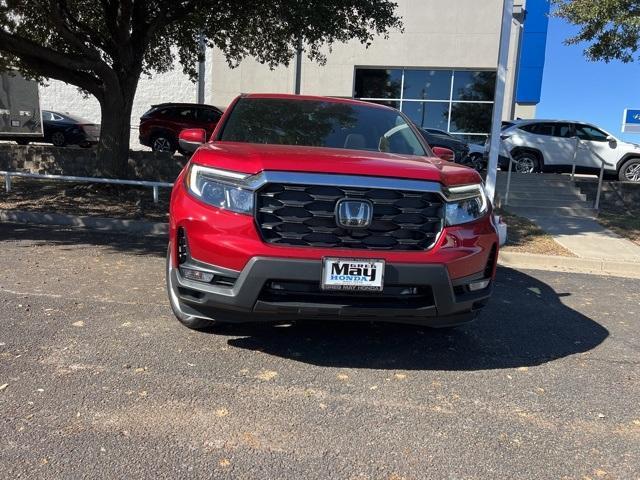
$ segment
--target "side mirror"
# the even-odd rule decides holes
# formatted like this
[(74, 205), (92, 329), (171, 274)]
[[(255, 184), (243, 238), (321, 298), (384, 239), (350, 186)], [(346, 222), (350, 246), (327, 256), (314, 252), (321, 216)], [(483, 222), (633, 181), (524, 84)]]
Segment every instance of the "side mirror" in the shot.
[(617, 143), (617, 139), (614, 137), (610, 135), (608, 136), (607, 136), (606, 140), (608, 143), (613, 144)]
[(185, 129), (180, 132), (179, 137), (179, 142), (180, 148), (184, 151), (191, 153), (195, 152), (200, 145), (206, 143), (206, 131), (203, 129)]
[(453, 162), (455, 159), (455, 153), (450, 149), (442, 147), (432, 147), (433, 154), (437, 157), (443, 160)]

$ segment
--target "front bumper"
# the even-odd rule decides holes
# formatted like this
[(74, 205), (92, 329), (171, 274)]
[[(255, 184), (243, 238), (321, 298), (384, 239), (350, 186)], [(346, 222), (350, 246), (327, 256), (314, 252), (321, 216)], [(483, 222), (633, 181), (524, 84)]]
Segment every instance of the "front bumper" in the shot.
[[(408, 298), (370, 294), (329, 294), (318, 289), (322, 267), (322, 260), (304, 260), (281, 258), (255, 257), (239, 272), (208, 265), (190, 259), (180, 267), (188, 267), (215, 274), (212, 284), (187, 279), (168, 261), (168, 281), (174, 303), (184, 315), (233, 323), (254, 322), (285, 322), (299, 319), (358, 320), (416, 324), (435, 327), (443, 327), (461, 324), (473, 319), (477, 311), (483, 307), (491, 294), (492, 282), (482, 290), (473, 292), (468, 289), (468, 283), (492, 277), (495, 259), (489, 259), (485, 269), (473, 275), (452, 280), (444, 264), (415, 264), (387, 263), (385, 269), (385, 288), (408, 287), (421, 293)], [(302, 293), (298, 290), (274, 291), (271, 287), (280, 281), (292, 285), (303, 285), (313, 290)], [(216, 285), (216, 278), (224, 279)]]
[(65, 133), (65, 137), (69, 145), (96, 145), (99, 141), (99, 137), (93, 134), (82, 131), (67, 130)]

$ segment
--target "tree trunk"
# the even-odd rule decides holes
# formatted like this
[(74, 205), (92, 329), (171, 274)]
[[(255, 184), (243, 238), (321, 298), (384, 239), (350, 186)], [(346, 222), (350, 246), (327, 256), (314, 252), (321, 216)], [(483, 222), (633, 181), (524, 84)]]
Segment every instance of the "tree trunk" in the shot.
[(101, 108), (101, 133), (98, 145), (98, 164), (105, 174), (118, 178), (127, 178), (131, 126), (130, 126), (132, 107), (137, 87), (137, 83), (117, 88), (110, 88), (106, 90), (103, 98), (100, 102)]

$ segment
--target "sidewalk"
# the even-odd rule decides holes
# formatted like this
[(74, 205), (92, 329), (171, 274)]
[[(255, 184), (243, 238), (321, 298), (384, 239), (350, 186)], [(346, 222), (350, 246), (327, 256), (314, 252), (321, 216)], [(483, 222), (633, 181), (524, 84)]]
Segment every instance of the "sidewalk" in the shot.
[[(629, 240), (623, 238), (599, 224), (595, 219), (581, 217), (553, 215), (524, 214), (529, 219), (536, 223), (559, 243), (580, 258), (601, 260), (608, 261), (637, 263), (640, 271), (640, 246)], [(518, 214), (523, 215), (523, 211)]]

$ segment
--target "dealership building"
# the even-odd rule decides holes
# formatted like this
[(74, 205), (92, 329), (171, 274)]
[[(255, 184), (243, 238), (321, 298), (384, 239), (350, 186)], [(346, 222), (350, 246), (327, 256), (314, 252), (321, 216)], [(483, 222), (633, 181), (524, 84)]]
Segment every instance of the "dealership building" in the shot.
[[(303, 54), (299, 73), (295, 61), (272, 70), (248, 57), (236, 68), (229, 68), (222, 54), (215, 49), (207, 52), (205, 68), (205, 102), (224, 109), (237, 94), (256, 92), (295, 93), (355, 98), (381, 103), (398, 108), (420, 126), (442, 129), (468, 141), (483, 142), (490, 129), (502, 18), (503, 0), (396, 0), (405, 31), (392, 31), (387, 38), (377, 37), (368, 48), (356, 41), (333, 45), (324, 65), (311, 62)], [(536, 106), (540, 99), (550, 0), (515, 0), (503, 115), (504, 119), (535, 117)], [(171, 72), (141, 79), (132, 117), (132, 148), (137, 146), (137, 127), (140, 116), (153, 104), (168, 102), (196, 102), (197, 86), (186, 78), (179, 67)], [(41, 92), (43, 108), (76, 114), (100, 122), (99, 106), (94, 99), (86, 98), (74, 87), (52, 80)]]

